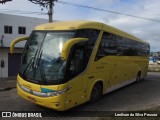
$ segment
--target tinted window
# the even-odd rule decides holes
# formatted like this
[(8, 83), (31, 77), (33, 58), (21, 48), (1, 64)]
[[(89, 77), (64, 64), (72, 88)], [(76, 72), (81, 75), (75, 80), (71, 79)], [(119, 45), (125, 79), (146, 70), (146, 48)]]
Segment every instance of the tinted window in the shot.
[(95, 60), (97, 60), (103, 57), (110, 55), (116, 55), (120, 56), (118, 55), (125, 56), (148, 56), (149, 54), (150, 47), (149, 45), (145, 43), (141, 43), (133, 40), (116, 35), (109, 33), (104, 32), (99, 46)]
[(97, 52), (96, 59), (99, 59), (108, 55), (116, 55), (117, 53), (117, 43), (116, 36), (112, 34), (108, 33), (103, 33), (103, 34), (99, 47)]
[(80, 29), (79, 31), (78, 29), (75, 37), (79, 38), (78, 37), (88, 38), (89, 39), (85, 44), (85, 49), (84, 47), (85, 52), (85, 56), (84, 54), (85, 59), (84, 66), (86, 67), (88, 63), (90, 57), (94, 47), (97, 39), (100, 32), (99, 30), (91, 29)]
[(118, 37), (117, 42), (117, 51), (118, 53), (116, 54), (126, 56), (130, 56), (139, 55), (137, 53), (137, 49), (136, 51), (135, 47), (137, 43), (136, 41), (129, 40), (128, 38)]
[(88, 62), (94, 47), (99, 34), (99, 30), (87, 29), (80, 29), (82, 30), (77, 30), (75, 37), (76, 38), (88, 38), (89, 40), (84, 42), (80, 42), (74, 45), (71, 50), (70, 53), (69, 59), (67, 64), (67, 68), (66, 72), (67, 78), (71, 79), (72, 78), (84, 71), (84, 70), (87, 66)]
[(70, 60), (69, 71), (70, 77), (73, 77), (77, 75), (83, 71), (84, 67), (84, 51), (83, 47), (81, 47), (77, 45), (73, 46), (75, 47), (72, 55)]

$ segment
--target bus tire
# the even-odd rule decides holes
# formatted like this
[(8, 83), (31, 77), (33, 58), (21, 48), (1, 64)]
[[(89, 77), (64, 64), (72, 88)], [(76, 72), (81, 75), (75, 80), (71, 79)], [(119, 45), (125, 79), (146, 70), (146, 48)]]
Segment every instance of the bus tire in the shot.
[(136, 82), (139, 83), (141, 79), (141, 73), (139, 71), (136, 77)]
[(90, 101), (92, 103), (97, 101), (101, 98), (102, 94), (102, 86), (98, 83), (96, 83), (93, 88), (91, 92)]

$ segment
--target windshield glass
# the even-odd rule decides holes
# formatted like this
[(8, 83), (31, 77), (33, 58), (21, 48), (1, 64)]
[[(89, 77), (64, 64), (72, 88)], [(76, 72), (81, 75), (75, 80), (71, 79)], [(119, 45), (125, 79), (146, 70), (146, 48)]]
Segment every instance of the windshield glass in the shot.
[(46, 32), (34, 31), (31, 35), (26, 44), (22, 57), (22, 62), (20, 68), (20, 75), (21, 75), (25, 78), (35, 80), (44, 80), (42, 81), (51, 80), (55, 80), (62, 79), (64, 78), (64, 74), (66, 63), (66, 61), (62, 61), (61, 58), (61, 53), (63, 45), (66, 41), (73, 38), (75, 34), (76, 33), (68, 31), (62, 32), (63, 31), (53, 32)]

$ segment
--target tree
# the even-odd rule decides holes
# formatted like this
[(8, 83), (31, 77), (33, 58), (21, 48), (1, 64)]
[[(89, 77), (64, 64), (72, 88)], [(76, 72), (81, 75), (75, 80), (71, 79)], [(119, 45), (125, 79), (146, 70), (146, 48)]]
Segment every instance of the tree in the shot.
[(8, 2), (13, 0), (0, 0), (0, 4), (6, 4), (4, 3)]
[(41, 6), (45, 8), (49, 8), (48, 11), (49, 18), (49, 22), (52, 22), (53, 17), (52, 19), (53, 14), (53, 10), (54, 2), (57, 2), (59, 0), (27, 0), (35, 4), (39, 4)]

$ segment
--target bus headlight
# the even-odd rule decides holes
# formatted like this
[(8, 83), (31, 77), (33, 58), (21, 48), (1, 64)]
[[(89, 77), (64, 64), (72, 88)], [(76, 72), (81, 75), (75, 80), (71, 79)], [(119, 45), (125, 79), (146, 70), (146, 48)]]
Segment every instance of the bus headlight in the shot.
[(65, 93), (67, 91), (72, 87), (70, 86), (67, 87), (67, 88), (60, 90), (52, 92), (48, 92), (46, 93), (49, 97), (58, 96)]

